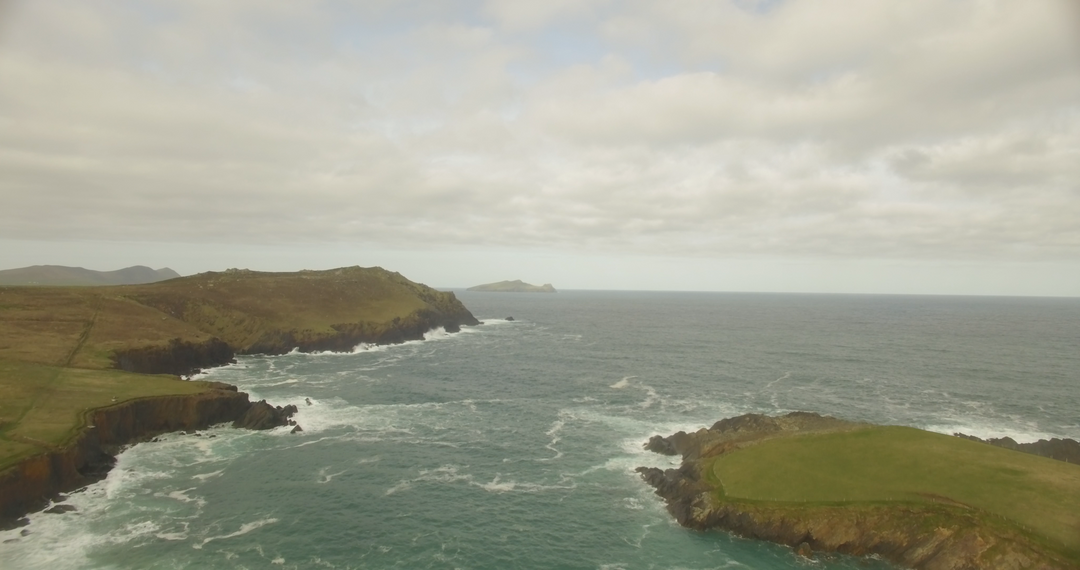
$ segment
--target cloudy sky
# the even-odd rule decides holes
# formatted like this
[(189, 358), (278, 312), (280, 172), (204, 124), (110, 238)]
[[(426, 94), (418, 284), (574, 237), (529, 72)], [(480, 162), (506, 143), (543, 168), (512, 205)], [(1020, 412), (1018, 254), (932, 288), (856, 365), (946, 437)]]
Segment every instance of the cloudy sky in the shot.
[(722, 0), (368, 1), (156, 0), (0, 1), (0, 268), (46, 263), (113, 269), (134, 264), (172, 267), (184, 274), (235, 267), (269, 270), (381, 265), (438, 287), (517, 278), (563, 288), (1080, 295), (1080, 4), (1071, 0)]

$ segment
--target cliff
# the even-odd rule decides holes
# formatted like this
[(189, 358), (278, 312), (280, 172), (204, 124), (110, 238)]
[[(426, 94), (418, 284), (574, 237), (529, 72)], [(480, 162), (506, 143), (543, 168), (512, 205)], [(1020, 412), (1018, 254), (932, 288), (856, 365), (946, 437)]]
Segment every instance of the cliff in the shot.
[(67, 445), (57, 446), (50, 451), (33, 456), (0, 473), (0, 526), (45, 505), (49, 497), (78, 488), (102, 478), (115, 462), (115, 456), (121, 446), (141, 441), (162, 433), (180, 430), (204, 429), (212, 425), (238, 420), (251, 406), (247, 394), (239, 392), (232, 386), (217, 384), (201, 394), (136, 399), (85, 413), (86, 428)]
[(854, 423), (798, 412), (777, 418), (751, 414), (718, 422), (708, 429), (651, 438), (645, 447), (661, 453), (683, 455), (679, 469), (638, 468), (643, 478), (665, 500), (669, 511), (681, 525), (698, 530), (719, 529), (747, 537), (789, 545), (808, 557), (814, 551), (877, 556), (915, 569), (1076, 569), (1080, 560), (1080, 471), (1078, 467), (909, 428), (893, 428)]
[(503, 292), (546, 293), (555, 293), (556, 291), (550, 283), (539, 286), (526, 283), (520, 280), (504, 281), (476, 286), (468, 288), (467, 291), (482, 292)]

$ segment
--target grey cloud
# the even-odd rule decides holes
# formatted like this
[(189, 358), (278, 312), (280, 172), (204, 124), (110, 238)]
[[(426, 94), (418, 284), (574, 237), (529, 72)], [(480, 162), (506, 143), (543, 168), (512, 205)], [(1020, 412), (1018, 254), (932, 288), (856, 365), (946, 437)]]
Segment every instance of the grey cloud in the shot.
[[(145, 3), (154, 18), (115, 2), (20, 3), (8, 12), (20, 22), (0, 36), (0, 135), (0, 238), (166, 240), (174, 230), (190, 241), (273, 243), (353, 241), (391, 246), (543, 247), (667, 255), (765, 255), (950, 258), (1075, 258), (1079, 248), (1080, 80), (1073, 34), (1060, 26), (1057, 3), (900, 2), (836, 6), (829, 1), (786, 3), (760, 14), (723, 1), (658, 7), (652, 3), (363, 3), (357, 6), (259, 2)], [(553, 33), (570, 25), (592, 31), (607, 52), (564, 65), (545, 59)], [(642, 49), (672, 65), (662, 77), (640, 73)]]

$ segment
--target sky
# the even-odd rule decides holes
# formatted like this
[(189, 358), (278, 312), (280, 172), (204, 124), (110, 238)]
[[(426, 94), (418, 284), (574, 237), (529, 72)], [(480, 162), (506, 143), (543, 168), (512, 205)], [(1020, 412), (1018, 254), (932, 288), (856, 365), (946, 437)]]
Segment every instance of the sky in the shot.
[(1072, 0), (683, 0), (409, 1), (115, 0), (0, 0), (0, 269), (52, 263), (108, 270), (139, 264), (191, 273), (235, 267), (272, 271), (379, 265), (433, 286), (459, 287), (512, 278), (569, 289), (601, 289), (1080, 296), (1080, 3)]

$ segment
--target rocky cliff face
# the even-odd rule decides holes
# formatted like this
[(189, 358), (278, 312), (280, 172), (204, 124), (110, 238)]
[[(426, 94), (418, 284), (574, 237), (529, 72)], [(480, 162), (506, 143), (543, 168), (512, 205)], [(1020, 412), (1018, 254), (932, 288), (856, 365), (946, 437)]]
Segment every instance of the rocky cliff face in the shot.
[(376, 344), (397, 344), (411, 340), (422, 340), (427, 332), (440, 327), (449, 332), (459, 332), (462, 325), (476, 325), (480, 323), (467, 311), (451, 307), (445, 311), (426, 309), (417, 311), (404, 317), (397, 318), (387, 323), (362, 322), (334, 324), (332, 333), (315, 333), (311, 331), (275, 330), (265, 333), (252, 345), (238, 350), (245, 354), (283, 354), (295, 349), (304, 352), (332, 351), (348, 352), (361, 343)]
[(683, 455), (684, 461), (678, 469), (637, 468), (643, 479), (666, 501), (668, 510), (681, 525), (698, 530), (719, 529), (745, 537), (785, 544), (807, 556), (814, 551), (864, 556), (875, 555), (910, 568), (932, 570), (974, 570), (1011, 569), (1066, 570), (1076, 565), (1038, 547), (1037, 542), (1010, 525), (988, 526), (985, 517), (977, 518), (967, 506), (947, 503), (808, 507), (717, 498), (712, 485), (704, 480), (700, 458), (721, 455), (757, 441), (786, 434), (850, 429), (858, 425), (815, 414), (797, 412), (778, 418), (752, 414), (724, 420), (690, 435), (682, 431), (667, 437), (655, 436), (644, 445), (649, 449), (666, 455)]
[(116, 368), (130, 372), (153, 374), (193, 375), (203, 369), (234, 362), (234, 351), (228, 344), (217, 338), (202, 342), (185, 341), (177, 338), (162, 346), (150, 346), (117, 350), (113, 355), (113, 361)]
[[(217, 383), (209, 391), (194, 395), (157, 397), (130, 401), (106, 408), (91, 411), (87, 418), (89, 427), (69, 445), (28, 459), (0, 474), (0, 526), (46, 504), (51, 496), (75, 489), (102, 478), (115, 463), (115, 455), (122, 446), (144, 440), (159, 434), (173, 431), (204, 429), (213, 425), (241, 420), (254, 407), (246, 393), (238, 392), (234, 386)], [(288, 414), (281, 413), (282, 408), (270, 408), (279, 412), (269, 417), (260, 417), (259, 426), (240, 425), (254, 429), (264, 429), (288, 424)]]

